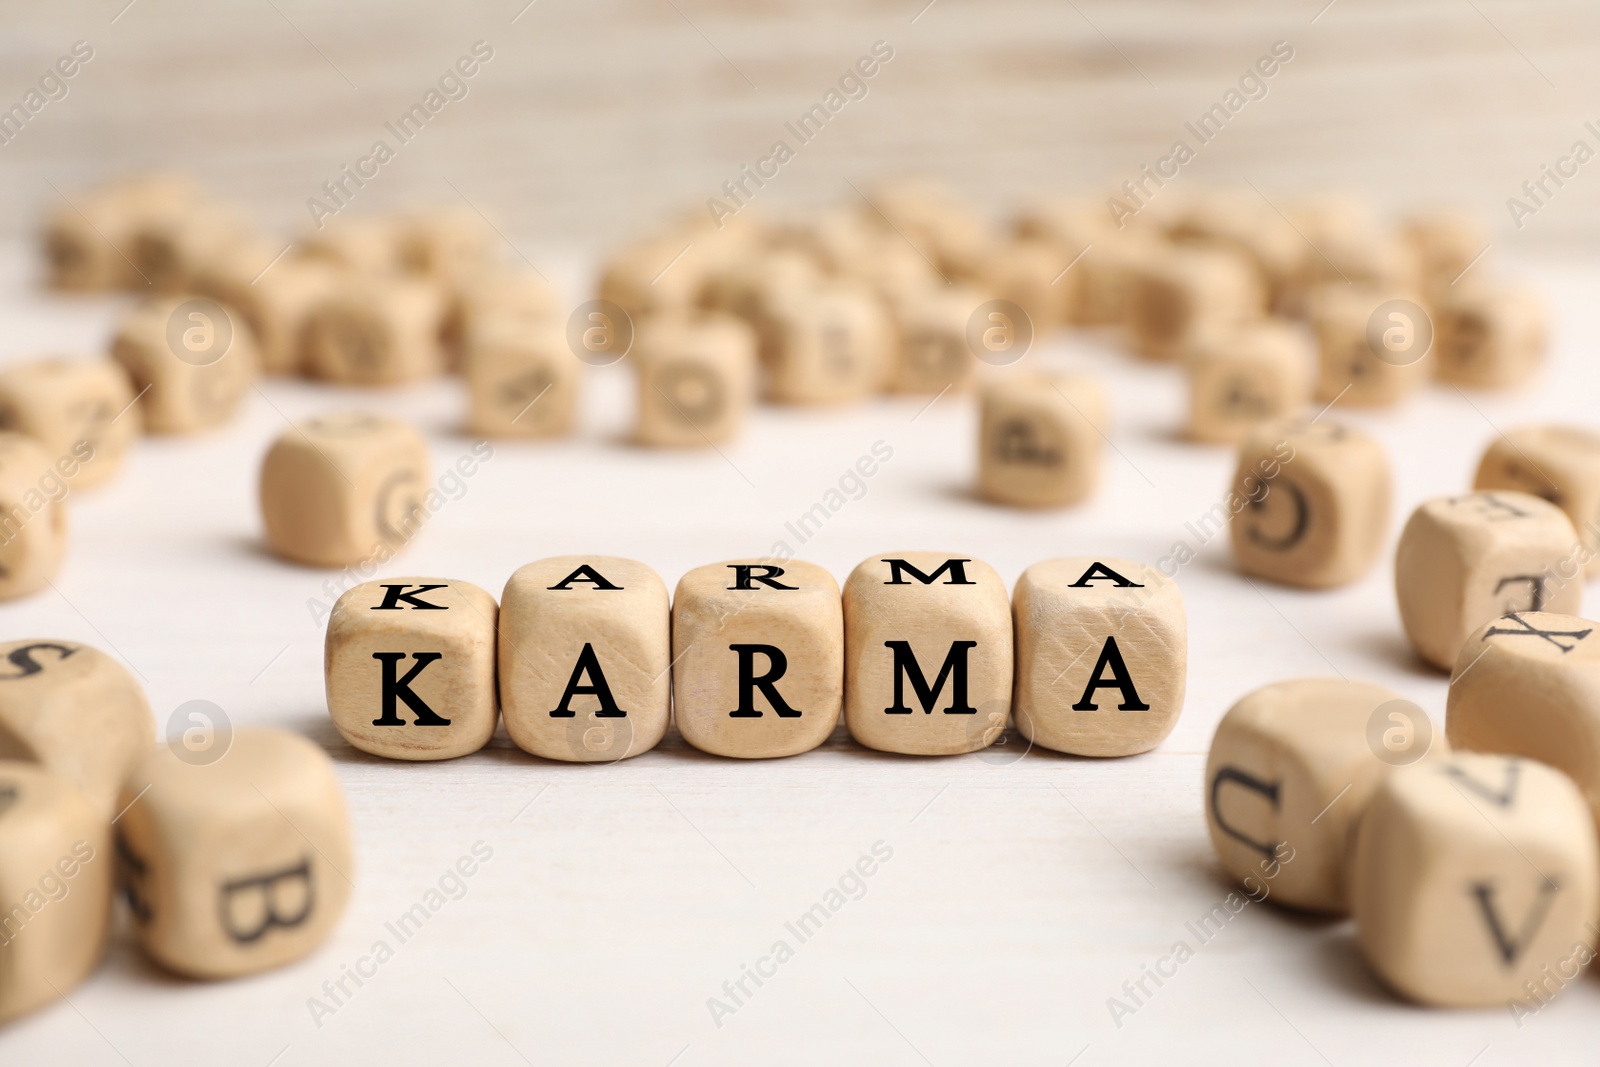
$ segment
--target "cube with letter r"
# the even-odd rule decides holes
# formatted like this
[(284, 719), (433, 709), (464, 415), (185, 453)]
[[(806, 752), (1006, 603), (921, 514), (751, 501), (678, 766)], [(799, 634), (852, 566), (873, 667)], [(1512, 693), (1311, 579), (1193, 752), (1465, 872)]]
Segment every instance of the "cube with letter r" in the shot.
[(325, 677), (329, 714), (342, 737), (365, 752), (396, 759), (425, 760), (452, 758), (479, 750), (490, 740), (497, 722), (496, 661), (497, 604), (491, 595), (473, 584), (448, 579), (411, 577), (375, 580), (352, 588), (339, 597), (330, 616), (325, 644)]

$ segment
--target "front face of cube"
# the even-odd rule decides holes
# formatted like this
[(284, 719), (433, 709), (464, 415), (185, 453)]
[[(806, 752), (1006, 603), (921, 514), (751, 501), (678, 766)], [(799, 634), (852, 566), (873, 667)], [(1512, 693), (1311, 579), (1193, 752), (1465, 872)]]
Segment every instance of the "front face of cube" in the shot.
[(1292, 415), (1303, 398), (1295, 395), (1290, 370), (1281, 359), (1256, 357), (1246, 354), (1220, 353), (1192, 362), (1191, 367), (1191, 434), (1199, 441), (1225, 443), (1241, 440), (1253, 426), (1267, 420)]
[(837, 584), (826, 570), (810, 563), (751, 559), (697, 568), (680, 580), (673, 606), (675, 720), (686, 741), (705, 752), (745, 758), (780, 757), (807, 751), (826, 741), (839, 720), (843, 692), (844, 650), (843, 616)]
[(936, 394), (950, 387), (960, 388), (971, 379), (975, 366), (975, 357), (967, 346), (963, 322), (956, 322), (942, 307), (913, 308), (902, 324), (898, 356), (892, 381), (893, 387), (899, 393)]
[(464, 370), (471, 402), (470, 422), (474, 432), (490, 436), (548, 437), (570, 431), (576, 410), (577, 360), (564, 348), (507, 340), (476, 341), (465, 358)]
[(257, 374), (258, 356), (247, 328), (223, 307), (206, 299), (174, 298), (149, 305), (128, 318), (117, 339), (114, 350), (128, 370), (137, 394), (149, 387), (140, 405), (148, 430), (158, 433), (187, 433), (218, 425), (231, 417)]
[(612, 762), (648, 751), (658, 743), (667, 729), (671, 698), (670, 616), (668, 591), (658, 575), (644, 563), (617, 558), (568, 556), (536, 561), (517, 570), (505, 588), (499, 627), (499, 678), (502, 707), (508, 733), (517, 746), (537, 756), (571, 762)]
[(1019, 731), (1033, 742), (1058, 751), (1087, 756), (1123, 756), (1151, 750), (1171, 732), (1182, 709), (1186, 685), (1187, 641), (1184, 606), (1175, 584), (1155, 568), (1134, 561), (1077, 557), (1036, 563), (1019, 580), (1015, 601), (1017, 667), (1015, 718)]
[(771, 372), (775, 399), (804, 403), (825, 403), (861, 398), (871, 393), (883, 379), (891, 344), (886, 316), (863, 293), (825, 293), (794, 306), (776, 325), (779, 332), (777, 361)]
[(360, 750), (390, 758), (420, 760), (452, 758), (482, 749), (492, 735), (499, 715), (496, 681), (496, 606), (492, 597), (473, 585), (446, 579), (402, 578), (362, 584), (342, 594), (330, 617), (326, 641), (326, 682), (329, 713), (341, 735)]
[(980, 424), (980, 482), (984, 495), (997, 502), (1022, 506), (1063, 506), (1088, 497), (1098, 480), (1099, 437), (1093, 427), (1046, 383), (1039, 383), (1039, 395), (1029, 397), (1013, 391), (985, 395)]
[(130, 442), (139, 430), (139, 413), (125, 410), (133, 398), (123, 371), (111, 361), (52, 359), (17, 368), (0, 385), (0, 429), (28, 434), (43, 442), (61, 471), (71, 469), (71, 485), (80, 488), (102, 483), (115, 473)]
[(992, 568), (978, 560), (935, 553), (915, 552), (869, 558), (851, 573), (844, 594), (846, 644), (845, 717), (852, 736), (863, 745), (883, 751), (922, 755), (941, 755), (975, 751), (994, 743), (1009, 721), (1013, 670), (1013, 631), (1006, 589)]
[(0, 761), (0, 898), (7, 910), (0, 914), (0, 1022), (12, 1018), (65, 995), (91, 972), (101, 957), (110, 910), (113, 858), (105, 821), (66, 780), (35, 766)]
[(1555, 767), (1570, 776), (1596, 811), (1600, 811), (1600, 623), (1570, 615), (1527, 612), (1494, 619), (1475, 631), (1461, 646), (1450, 687), (1446, 723), (1450, 744), (1458, 750), (1519, 755)]
[(163, 751), (134, 776), (135, 788), (151, 787), (118, 822), (117, 852), (123, 889), (139, 940), (152, 957), (175, 972), (193, 977), (218, 978), (259, 972), (302, 957), (321, 943), (342, 912), (351, 890), (352, 865), (344, 810), (330, 766), (311, 773), (273, 761), (257, 761), (241, 751), (251, 735), (241, 730), (233, 735), (233, 748), (211, 765), (187, 765)]
[(1142, 355), (1160, 358), (1171, 358), (1189, 335), (1197, 317), (1195, 295), (1192, 288), (1180, 274), (1168, 270), (1142, 276), (1132, 289), (1132, 306), (1130, 310), (1134, 328), (1141, 340)]
[(1499, 1007), (1510, 1002), (1534, 1004), (1530, 992), (1558, 970), (1569, 980), (1592, 954), (1592, 923), (1598, 901), (1595, 832), (1588, 808), (1562, 774), (1529, 760), (1500, 756), (1462, 755), (1397, 772), (1374, 799), (1356, 842), (1351, 883), (1358, 937), (1366, 957), (1386, 982), (1414, 1000), (1437, 1005)]
[(693, 332), (668, 342), (640, 362), (640, 437), (643, 443), (673, 447), (702, 447), (730, 440), (743, 426), (749, 405), (750, 354), (714, 338)]

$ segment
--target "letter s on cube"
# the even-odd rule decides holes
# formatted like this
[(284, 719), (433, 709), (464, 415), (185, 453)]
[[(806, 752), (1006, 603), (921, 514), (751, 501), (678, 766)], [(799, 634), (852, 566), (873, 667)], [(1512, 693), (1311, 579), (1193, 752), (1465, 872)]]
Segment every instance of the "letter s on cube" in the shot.
[(497, 604), (491, 594), (471, 584), (447, 579), (414, 577), (377, 580), (351, 588), (339, 598), (330, 616), (325, 645), (325, 672), (328, 710), (338, 732), (355, 747), (375, 755), (406, 760), (447, 759), (477, 751), (488, 742), (497, 724), (496, 657)]

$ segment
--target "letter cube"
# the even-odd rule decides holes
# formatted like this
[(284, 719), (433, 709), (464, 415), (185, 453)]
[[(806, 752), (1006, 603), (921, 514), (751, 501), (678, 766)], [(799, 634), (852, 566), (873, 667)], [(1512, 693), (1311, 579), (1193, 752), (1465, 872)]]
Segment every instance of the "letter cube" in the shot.
[(1461, 276), (1488, 248), (1490, 240), (1481, 219), (1474, 213), (1445, 209), (1415, 214), (1406, 219), (1402, 228), (1402, 236), (1416, 261), (1422, 285), (1429, 293), (1440, 293), (1449, 289)]
[(367, 385), (394, 385), (438, 376), (444, 369), (442, 342), (445, 317), (444, 293), (434, 284), (427, 281), (374, 276), (358, 277), (346, 275), (311, 308), (303, 330), (307, 370), (315, 377), (339, 383)]
[(1519, 612), (1489, 621), (1464, 642), (1455, 662), (1448, 696), (1446, 726), (1451, 745), (1458, 750), (1518, 755), (1549, 765), (1571, 776), (1600, 819), (1600, 668), (1600, 623), (1565, 614)]
[(1543, 363), (1548, 344), (1548, 309), (1537, 291), (1523, 287), (1480, 283), (1470, 286), (1452, 287), (1434, 310), (1437, 341), (1436, 375), (1440, 380), (1464, 386), (1487, 389), (1508, 388), (1526, 383)]
[(132, 234), (128, 254), (143, 280), (157, 292), (176, 295), (191, 291), (196, 277), (209, 261), (240, 247), (260, 247), (267, 242), (243, 211), (202, 196), (185, 200), (166, 198), (149, 202)]
[(371, 559), (387, 560), (414, 536), (429, 513), (424, 506), (431, 479), (426, 441), (414, 427), (397, 420), (355, 413), (327, 414), (302, 422), (279, 437), (263, 460), (259, 495), (268, 544), (281, 557), (313, 566), (339, 567)]
[(1450, 670), (1467, 638), (1485, 623), (1509, 613), (1523, 611), (1574, 614), (1581, 608), (1582, 582), (1558, 580), (1552, 572), (1578, 549), (1578, 537), (1565, 513), (1547, 501), (1516, 491), (1495, 491), (1434, 498), (1417, 507), (1401, 533), (1395, 557), (1395, 585), (1401, 621), (1420, 658), (1440, 669)]
[(1155, 748), (1172, 730), (1183, 707), (1187, 664), (1187, 633), (1184, 603), (1176, 584), (1155, 568), (1135, 561), (1088, 556), (1048, 560), (1029, 567), (1018, 580), (1013, 597), (1016, 651), (1014, 715), (1018, 731), (1036, 745), (1076, 755), (1103, 757), (1132, 755)]
[(0, 985), (0, 1022), (8, 1021), (66, 995), (94, 970), (103, 953), (110, 914), (114, 866), (107, 815), (97, 811), (70, 781), (46, 769), (18, 762), (0, 761), (0, 909)]
[(269, 970), (307, 955), (325, 939), (343, 911), (352, 888), (353, 864), (345, 806), (333, 764), (318, 745), (294, 733), (258, 728), (234, 729), (222, 757), (191, 764), (170, 748), (162, 748), (137, 768), (124, 787), (116, 840), (122, 880), (140, 946), (154, 960), (174, 972), (192, 978), (227, 978)]
[(275, 249), (244, 249), (217, 255), (201, 267), (194, 282), (197, 291), (235, 310), (250, 328), (259, 348), (263, 373), (271, 375), (297, 375), (305, 369), (305, 328), (311, 312), (342, 284), (340, 271), (325, 261), (287, 256), (274, 262)]
[(490, 263), (499, 238), (488, 222), (471, 207), (454, 207), (412, 212), (397, 220), (394, 235), (396, 255), (401, 269), (441, 280), (453, 278), (482, 269)]
[[(503, 319), (537, 324), (565, 318), (559, 293), (548, 281), (532, 270), (511, 270), (489, 267), (457, 274), (450, 281), (442, 335), (446, 360), (451, 369), (458, 369), (471, 338), (488, 331)], [(570, 358), (576, 354), (567, 349)]]
[(190, 433), (219, 425), (232, 418), (259, 372), (259, 354), (248, 327), (225, 307), (205, 298), (169, 297), (149, 300), (138, 305), (121, 320), (111, 346), (111, 356), (126, 370), (139, 403), (145, 431), (158, 434)]
[(972, 316), (985, 301), (980, 294), (966, 287), (934, 285), (896, 297), (892, 301), (899, 334), (898, 352), (892, 362), (888, 385), (893, 392), (915, 394), (938, 394), (947, 389), (962, 390), (975, 378), (977, 359), (967, 340), (967, 330)]
[(880, 390), (895, 352), (895, 329), (881, 300), (863, 284), (839, 281), (769, 292), (762, 299), (758, 319), (762, 362), (766, 368), (766, 389), (769, 399), (784, 403), (825, 404), (860, 400)]
[(1212, 740), (1205, 773), (1206, 813), (1209, 837), (1225, 871), (1253, 891), (1269, 876), (1271, 899), (1296, 908), (1339, 914), (1347, 909), (1347, 854), (1351, 837), (1372, 794), (1392, 768), (1426, 758), (1432, 749), (1443, 749), (1422, 711), (1389, 689), (1373, 684), (1332, 679), (1300, 679), (1268, 685), (1241, 698), (1223, 717)]
[(1600, 902), (1600, 854), (1589, 809), (1570, 780), (1559, 772), (1531, 760), (1489, 755), (1462, 754), (1390, 774), (1373, 797), (1357, 833), (1351, 866), (1350, 897), (1358, 942), (1369, 965), (1393, 990), (1420, 1003), (1454, 1007), (1496, 1007), (1524, 999), (1580, 948), (1592, 958), (1594, 921)]
[(707, 279), (707, 257), (695, 253), (692, 239), (685, 237), (649, 239), (621, 249), (610, 258), (603, 269), (599, 297), (618, 306), (641, 327), (645, 318), (665, 312), (689, 313), (696, 307)]
[(53, 212), (45, 224), (44, 244), (52, 285), (66, 290), (89, 291), (148, 286), (148, 280), (139, 275), (129, 256), (134, 252), (134, 237), (148, 217), (169, 202), (182, 203), (199, 199), (204, 194), (190, 177), (171, 174), (152, 174), (102, 187), (63, 205)]
[(1074, 326), (1107, 326), (1124, 324), (1128, 318), (1133, 289), (1146, 264), (1165, 253), (1167, 245), (1140, 231), (1113, 231), (1094, 238), (1092, 244), (1082, 245), (1070, 254), (1080, 257), (1059, 284), (1073, 286), (1069, 301)]
[(132, 406), (134, 395), (123, 367), (110, 360), (54, 357), (10, 365), (0, 372), (0, 430), (26, 434), (41, 443), (54, 460), (58, 471), (76, 487), (85, 488), (104, 483), (119, 470), (126, 452), (139, 431), (141, 416)]
[(141, 686), (125, 668), (101, 651), (78, 642), (37, 638), (0, 643), (0, 759), (37, 762), (70, 780), (107, 821), (114, 815), (121, 786), (132, 769), (150, 755), (155, 745), (155, 723)]
[(304, 233), (295, 244), (295, 255), (302, 259), (319, 262), (367, 276), (391, 275), (400, 271), (399, 232), (391, 218), (356, 217), (339, 219), (322, 229)]
[(570, 433), (575, 419), (582, 363), (568, 347), (563, 324), (549, 319), (527, 319), (503, 315), (476, 319), (468, 337), (462, 367), (469, 398), (468, 427), (473, 434), (488, 437), (551, 437)]
[(1004, 584), (989, 564), (969, 558), (928, 551), (873, 556), (856, 567), (845, 583), (842, 600), (845, 623), (845, 719), (851, 735), (860, 744), (877, 750), (917, 755), (948, 755), (979, 750), (995, 742), (1009, 723), (1013, 674), (1013, 634), (1010, 607)]
[[(1358, 288), (1337, 281), (1312, 292), (1309, 310), (1319, 352), (1316, 397), (1321, 402), (1356, 406), (1377, 407), (1393, 405), (1410, 394), (1426, 380), (1428, 373), (1426, 358), (1433, 337), (1431, 325), (1418, 317), (1420, 309), (1407, 291)], [(1374, 331), (1379, 343), (1373, 345)]]
[(604, 556), (563, 556), (526, 564), (512, 575), (503, 592), (499, 632), (499, 687), (505, 725), (513, 742), (535, 756), (571, 762), (613, 762), (649, 751), (659, 743), (668, 726), (672, 690), (671, 623), (668, 589), (654, 570), (641, 562)]
[(991, 382), (981, 392), (979, 439), (979, 488), (982, 496), (997, 503), (1025, 507), (1058, 507), (1079, 502), (1091, 495), (1100, 480), (1101, 456), (1109, 425), (1108, 404), (1104, 391), (1096, 380), (1078, 376), (1042, 376), (1030, 375)]
[(1566, 582), (1577, 576), (1580, 566), (1590, 578), (1600, 574), (1600, 434), (1573, 426), (1549, 425), (1517, 428), (1496, 437), (1480, 460), (1473, 486), (1479, 490), (1516, 490), (1542, 497), (1562, 508), (1576, 529), (1583, 547), (1575, 556), (1562, 562), (1556, 576)]
[(1310, 344), (1301, 331), (1284, 321), (1264, 321), (1245, 325), (1217, 337), (1200, 342), (1184, 360), (1189, 382), (1189, 436), (1198, 441), (1210, 443), (1238, 443), (1256, 424), (1297, 416), (1311, 399), (1311, 371), (1315, 358)]
[(33, 438), (13, 433), (0, 433), (0, 601), (27, 595), (46, 587), (58, 572), (67, 546), (67, 513), (63, 500), (69, 487), (57, 477), (49, 455)]
[(1358, 580), (1374, 564), (1385, 542), (1390, 507), (1391, 475), (1383, 448), (1373, 437), (1332, 421), (1295, 420), (1260, 425), (1242, 442), (1229, 510), (1233, 513), (1230, 534), (1236, 564), (1243, 573), (1292, 586), (1324, 589)]
[(657, 316), (638, 327), (634, 357), (638, 373), (637, 441), (648, 446), (683, 447), (713, 446), (729, 441), (741, 431), (753, 400), (755, 369), (755, 338), (752, 330), (740, 320), (719, 313), (700, 316)]
[(338, 732), (352, 745), (365, 752), (394, 759), (417, 760), (448, 759), (478, 751), (492, 738), (498, 719), (496, 678), (497, 606), (492, 595), (471, 583), (435, 578), (395, 578), (363, 583), (341, 594), (330, 615), (325, 640), (325, 680), (328, 711)]
[(811, 563), (751, 559), (708, 565), (689, 571), (678, 583), (672, 606), (674, 720), (685, 740), (705, 752), (741, 758), (782, 757), (811, 750), (826, 741), (839, 722), (844, 686), (844, 626), (839, 587), (828, 571)]
[(998, 247), (985, 269), (987, 289), (997, 298), (1015, 304), (1027, 315), (1033, 337), (1041, 337), (1064, 324), (1071, 314), (1072, 287), (1064, 280), (1065, 269), (1077, 253), (1064, 254), (1056, 245), (1043, 240), (1023, 239)]
[(1129, 291), (1126, 323), (1136, 352), (1150, 359), (1177, 360), (1205, 338), (1236, 328), (1239, 324), (1259, 318), (1264, 313), (1265, 297), (1262, 280), (1252, 264), (1239, 253), (1217, 247), (1172, 247), (1142, 261)]

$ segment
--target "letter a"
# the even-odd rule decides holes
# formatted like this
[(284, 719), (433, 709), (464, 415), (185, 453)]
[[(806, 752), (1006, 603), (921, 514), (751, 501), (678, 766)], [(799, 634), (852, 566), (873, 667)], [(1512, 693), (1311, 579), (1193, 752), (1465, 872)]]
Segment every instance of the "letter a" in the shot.
[[(626, 711), (618, 707), (591, 643), (585, 643), (557, 708), (549, 712), (550, 717), (575, 717), (575, 712), (570, 709), (570, 700), (577, 695), (589, 695), (597, 697), (602, 707), (594, 712), (596, 717), (626, 717)], [(581, 684), (585, 675), (589, 678), (589, 685)]]
[[(1108, 636), (1102, 649), (1101, 654), (1090, 676), (1090, 681), (1079, 702), (1072, 705), (1074, 710), (1087, 711), (1099, 710), (1098, 705), (1092, 701), (1096, 689), (1107, 688), (1119, 689), (1123, 700), (1118, 710), (1131, 711), (1149, 710), (1149, 705), (1141, 701), (1113, 635)], [(1101, 676), (1109, 665), (1112, 677), (1107, 679)]]

